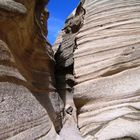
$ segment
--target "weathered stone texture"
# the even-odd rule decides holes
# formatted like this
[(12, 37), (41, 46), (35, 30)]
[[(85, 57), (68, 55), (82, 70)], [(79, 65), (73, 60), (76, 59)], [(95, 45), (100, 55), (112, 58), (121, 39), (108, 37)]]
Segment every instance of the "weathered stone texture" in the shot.
[(54, 54), (56, 53), (58, 49), (60, 44), (61, 44), (62, 40), (62, 36), (64, 33), (64, 31), (61, 31), (57, 37), (54, 44), (52, 50), (53, 48)]
[(0, 140), (35, 140), (39, 139), (44, 140), (133, 140), (140, 140), (140, 49), (140, 0), (81, 0), (77, 7), (68, 18), (63, 29), (54, 46), (56, 52), (54, 56), (51, 46), (45, 37), (47, 34), (46, 22), (48, 17), (48, 12), (44, 10), (47, 0), (0, 0)]
[(33, 140), (37, 139), (48, 140), (55, 139), (58, 137), (56, 131), (60, 130), (61, 124), (60, 126), (61, 121), (60, 114), (62, 110), (63, 105), (57, 93), (55, 88), (54, 69), (54, 63), (53, 52), (50, 45), (45, 38), (45, 34), (47, 34), (46, 28), (45, 26), (48, 13), (44, 11), (45, 6), (47, 3), (47, 1), (41, 0), (25, 0), (21, 1), (7, 0), (0, 0), (0, 140), (10, 139), (11, 140)]
[[(57, 51), (55, 54), (56, 65), (55, 70), (56, 82), (56, 86), (59, 94), (63, 100), (64, 104), (64, 114), (63, 125), (62, 129), (60, 133), (60, 137), (64, 139), (64, 140), (68, 140), (72, 139), (76, 140), (81, 140), (83, 139), (80, 134), (79, 130), (77, 126), (77, 119), (76, 108), (73, 99), (73, 94), (75, 82), (74, 77), (74, 70), (73, 72), (74, 64), (74, 51), (76, 48), (76, 37), (78, 32), (82, 26), (84, 18), (85, 11), (83, 7), (83, 3), (81, 1), (78, 6), (74, 11), (68, 18), (65, 23), (63, 30), (60, 35), (60, 39), (63, 41), (59, 44), (59, 36), (57, 42), (55, 45), (55, 48), (57, 48), (57, 45), (59, 46)], [(67, 137), (67, 134), (72, 136)]]
[[(83, 137), (90, 140), (95, 139), (99, 140), (128, 139), (140, 139), (140, 70), (140, 10), (140, 0), (86, 0), (82, 7), (85, 9), (84, 21), (83, 25), (80, 29), (76, 34), (76, 48), (73, 55), (74, 61), (74, 66), (73, 71), (75, 79), (74, 91), (73, 92), (75, 105), (77, 109), (78, 123), (78, 127)], [(68, 52), (65, 53), (65, 49), (64, 54), (65, 57)]]

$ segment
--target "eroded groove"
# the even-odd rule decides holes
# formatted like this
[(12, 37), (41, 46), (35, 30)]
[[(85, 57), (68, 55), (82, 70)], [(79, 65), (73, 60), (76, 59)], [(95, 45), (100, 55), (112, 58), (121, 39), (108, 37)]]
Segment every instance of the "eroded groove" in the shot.
[(120, 73), (126, 70), (132, 69), (138, 67), (140, 65), (138, 65), (134, 66), (124, 67), (117, 68), (114, 70), (108, 71), (105, 73), (101, 75), (101, 77), (105, 77), (114, 75), (118, 73)]
[(124, 137), (112, 139), (109, 140), (139, 140), (137, 139), (136, 139), (130, 136), (126, 136)]
[(0, 65), (6, 66), (14, 68), (16, 68), (16, 66), (14, 62), (7, 60), (0, 60)]
[(0, 82), (4, 82), (13, 83), (17, 85), (21, 85), (26, 87), (28, 84), (27, 85), (26, 81), (24, 81), (16, 77), (12, 76), (2, 75), (4, 76), (0, 76)]

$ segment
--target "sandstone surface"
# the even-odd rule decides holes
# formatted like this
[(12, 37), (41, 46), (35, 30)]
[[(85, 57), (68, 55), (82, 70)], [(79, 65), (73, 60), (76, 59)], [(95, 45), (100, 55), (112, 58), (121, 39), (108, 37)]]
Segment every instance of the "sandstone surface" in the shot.
[(48, 12), (43, 10), (48, 1), (40, 0), (22, 0), (24, 1), (16, 0), (0, 0), (0, 140), (6, 140), (4, 139), (15, 140), (33, 140), (37, 139), (46, 140), (56, 139), (58, 136), (56, 132), (60, 129), (61, 125), (61, 120), (60, 115), (63, 104), (60, 105), (61, 101), (56, 91), (55, 85), (54, 72), (54, 63), (53, 52), (50, 44), (46, 41), (45, 34), (48, 34), (45, 26), (48, 15)]
[[(131, 139), (140, 140), (140, 19), (140, 1), (138, 0), (84, 0), (82, 6), (85, 11), (83, 16), (82, 26), (79, 26), (79, 29), (70, 36), (75, 35), (75, 48), (72, 53), (73, 63), (73, 74), (75, 83), (73, 86), (73, 97), (76, 109), (77, 109), (78, 127), (83, 137), (92, 140), (120, 140)], [(69, 59), (72, 57), (67, 55), (70, 51), (69, 49), (71, 40), (65, 42), (65, 38), (69, 33), (66, 32), (58, 37), (61, 38), (62, 42), (55, 44), (55, 48), (61, 45), (56, 54), (60, 53), (61, 60)], [(75, 20), (74, 17), (71, 22), (71, 29), (76, 27), (74, 26)], [(68, 46), (63, 47), (62, 43), (68, 44)], [(64, 67), (67, 67), (66, 63)]]
[(81, 0), (77, 7), (67, 19), (63, 28), (54, 45), (53, 50), (46, 38), (48, 31), (46, 24), (49, 15), (48, 11), (44, 10), (48, 0), (0, 0), (0, 140), (85, 140), (140, 140), (140, 0)]

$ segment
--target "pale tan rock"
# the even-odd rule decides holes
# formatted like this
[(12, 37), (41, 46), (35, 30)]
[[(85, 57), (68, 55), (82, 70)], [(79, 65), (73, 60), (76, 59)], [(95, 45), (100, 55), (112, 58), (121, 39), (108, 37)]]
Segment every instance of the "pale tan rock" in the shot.
[[(83, 137), (88, 140), (132, 140), (134, 139), (139, 140), (140, 138), (140, 77), (140, 19), (140, 1), (138, 0), (92, 0), (84, 0), (86, 1), (81, 1), (85, 10), (83, 26), (76, 33), (76, 48), (73, 54), (74, 62), (74, 66), (73, 71), (75, 79), (74, 91), (72, 92), (74, 95), (73, 99), (77, 110), (78, 123), (78, 127)], [(62, 50), (62, 55), (64, 52)]]
[(120, 0), (115, 1), (107, 0), (97, 0), (92, 1), (90, 0), (86, 0), (84, 6), (86, 13), (84, 20), (84, 24), (77, 36), (77, 48), (74, 53), (74, 67), (75, 79), (77, 84), (74, 88), (74, 99), (77, 106), (78, 112), (78, 124), (81, 132), (84, 137), (88, 137), (90, 135), (99, 140), (103, 140), (124, 138), (128, 137), (135, 139), (140, 139), (140, 110), (140, 99), (139, 101), (140, 93), (139, 77), (140, 73), (140, 48), (139, 44), (140, 38), (140, 23), (139, 19), (140, 17), (139, 4), (140, 4), (138, 0), (126, 0), (128, 1)]

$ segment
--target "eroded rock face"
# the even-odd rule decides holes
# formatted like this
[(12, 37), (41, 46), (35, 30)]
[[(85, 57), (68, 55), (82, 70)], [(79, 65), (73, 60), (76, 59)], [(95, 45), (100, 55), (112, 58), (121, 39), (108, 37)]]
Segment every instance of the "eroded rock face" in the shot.
[(56, 131), (60, 130), (61, 125), (61, 121), (60, 114), (62, 110), (63, 105), (57, 93), (55, 88), (54, 69), (54, 63), (53, 52), (50, 45), (45, 38), (47, 31), (45, 26), (48, 13), (44, 11), (44, 8), (47, 3), (47, 0), (22, 0), (24, 1), (16, 0), (0, 0), (0, 140), (9, 139), (27, 140), (42, 139), (56, 139), (57, 135)]
[[(43, 10), (48, 0), (0, 0), (0, 140), (33, 140), (37, 139), (46, 140), (80, 140), (84, 139), (89, 140), (140, 140), (140, 57), (140, 20), (140, 0), (82, 0), (74, 11), (68, 18), (64, 27), (54, 47), (58, 49), (54, 56), (50, 45), (46, 40), (47, 31), (45, 25), (49, 13)], [(59, 136), (56, 132), (60, 131)]]
[[(73, 64), (73, 69), (71, 69), (71, 73), (74, 77), (73, 90), (69, 94), (73, 95), (75, 105), (71, 105), (77, 109), (78, 127), (83, 137), (90, 140), (120, 140), (131, 139), (140, 140), (140, 67), (140, 20), (139, 22), (140, 14), (140, 0), (91, 0), (86, 0), (81, 4), (84, 10), (82, 26), (78, 24), (76, 18), (79, 18), (78, 22), (80, 22), (80, 17), (76, 17), (76, 12), (66, 21), (66, 25), (64, 28), (65, 33), (61, 33), (55, 45), (55, 50), (59, 45), (59, 48), (56, 54), (57, 68), (61, 66), (64, 67), (63, 70), (67, 68), (68, 64)], [(78, 30), (76, 32), (72, 32), (72, 28), (74, 25), (78, 25)], [(66, 96), (64, 89), (61, 96)], [(67, 78), (63, 78), (58, 81), (65, 80), (66, 83)], [(67, 35), (71, 39), (66, 39)], [(72, 40), (74, 35), (75, 41)], [(67, 75), (66, 71), (65, 75)]]
[[(61, 32), (60, 36), (56, 42), (55, 46), (57, 49), (57, 45), (59, 45), (56, 53), (55, 54), (56, 65), (55, 70), (56, 82), (56, 86), (59, 94), (63, 100), (65, 106), (64, 109), (64, 114), (63, 127), (60, 133), (60, 137), (63, 137), (64, 139), (65, 140), (72, 140), (70, 139), (77, 140), (81, 140), (83, 139), (81, 135), (77, 126), (77, 118), (76, 109), (73, 98), (74, 92), (74, 88), (73, 88), (75, 84), (74, 73), (73, 68), (74, 70), (74, 52), (77, 46), (76, 41), (76, 36), (79, 34), (77, 34), (81, 27), (82, 27), (84, 19), (85, 11), (83, 7), (84, 2), (80, 2), (80, 3), (77, 8), (68, 18), (65, 23), (65, 25), (62, 32)], [(63, 41), (59, 44), (59, 40), (60, 42), (61, 40)], [(70, 135), (68, 139), (67, 134)]]

